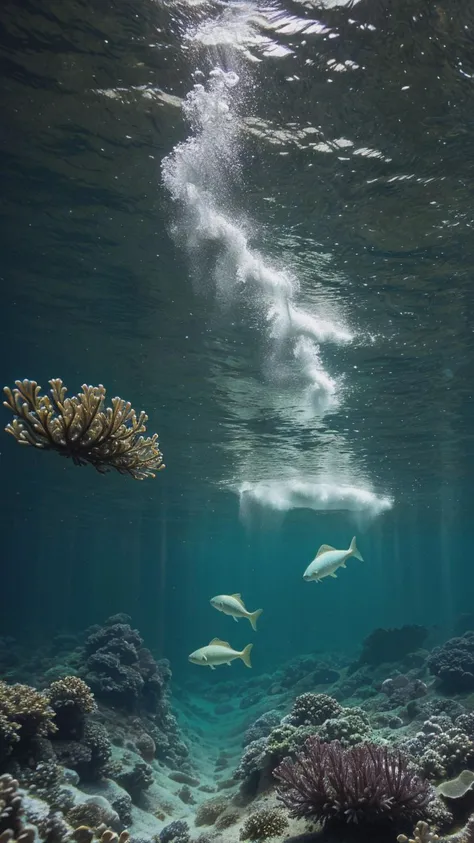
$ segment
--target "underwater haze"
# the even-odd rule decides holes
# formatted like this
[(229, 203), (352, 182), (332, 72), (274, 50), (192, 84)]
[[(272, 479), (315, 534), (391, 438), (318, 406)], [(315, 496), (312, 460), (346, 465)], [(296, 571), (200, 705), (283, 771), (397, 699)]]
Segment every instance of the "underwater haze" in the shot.
[[(0, 664), (2, 678), (45, 689), (63, 655), (69, 672), (86, 679), (101, 706), (104, 687), (81, 669), (78, 652), (96, 653), (91, 641), (109, 617), (137, 629), (159, 665), (169, 659), (179, 734), (163, 714), (160, 728), (180, 738), (160, 757), (154, 732), (156, 754), (140, 753), (159, 778), (161, 766), (185, 770), (182, 788), (205, 786), (167, 806), (163, 783), (160, 808), (130, 797), (158, 826), (134, 815), (131, 841), (148, 843), (170, 820), (188, 819), (217, 784), (207, 761), (228, 747), (232, 763), (243, 753), (238, 740), (252, 720), (275, 708), (282, 718), (293, 703), (292, 689), (328, 694), (347, 707), (387, 693), (380, 684), (401, 675), (415, 700), (422, 682), (430, 700), (474, 692), (474, 674), (463, 664), (461, 682), (438, 687), (445, 673), (427, 652), (474, 628), (473, 595), (474, 358), (473, 209), (474, 8), (464, 0), (389, 3), (384, 0), (141, 0), (3, 0), (0, 8), (2, 385), (61, 378), (72, 396), (85, 384), (100, 385), (148, 414), (147, 434), (158, 433), (165, 469), (141, 482), (113, 471), (103, 474), (3, 434), (1, 449), (3, 559)], [(239, 651), (252, 642), (252, 674), (239, 659), (210, 671), (187, 657), (216, 638)], [(363, 561), (353, 556), (318, 582), (302, 578), (319, 551), (347, 550), (354, 536)], [(241, 595), (247, 611), (263, 610), (255, 632), (247, 620), (216, 611), (210, 599), (222, 595)], [(393, 657), (365, 656), (375, 629), (387, 654), (399, 630), (410, 639)], [(371, 729), (404, 727), (409, 741), (412, 716), (397, 709), (391, 721), (371, 720)], [(462, 771), (446, 764), (428, 779), (436, 784)], [(357, 692), (347, 684), (364, 664)], [(292, 713), (294, 729), (313, 723)], [(160, 840), (187, 843), (181, 832)], [(56, 755), (65, 768), (73, 767), (70, 756)], [(399, 745), (384, 731), (382, 744)], [(129, 727), (117, 719), (126, 743)], [(420, 808), (408, 822), (427, 817)], [(3, 407), (4, 427), (13, 415)]]

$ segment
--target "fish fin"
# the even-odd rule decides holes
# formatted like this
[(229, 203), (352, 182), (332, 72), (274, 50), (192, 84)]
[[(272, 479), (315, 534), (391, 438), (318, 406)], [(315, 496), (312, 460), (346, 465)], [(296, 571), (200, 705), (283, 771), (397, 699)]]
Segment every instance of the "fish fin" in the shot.
[(226, 663), (228, 666), (231, 666), (232, 663), (230, 661)]
[(259, 609), (254, 612), (249, 614), (249, 620), (251, 624), (253, 630), (256, 631), (257, 629), (257, 621), (260, 616), (262, 613), (263, 609)]
[(237, 622), (238, 622), (238, 618), (237, 618), (234, 616), (232, 616), (234, 621)]
[(243, 600), (240, 593), (236, 593), (231, 595), (230, 596), (236, 600), (243, 606), (244, 606)]
[(216, 669), (214, 665), (212, 664), (209, 665), (212, 670), (215, 670)]
[(329, 575), (333, 578), (337, 578), (337, 574), (334, 572), (333, 572)]
[(356, 544), (356, 537), (353, 537), (353, 538), (350, 545), (350, 550), (351, 554), (361, 561), (365, 561), (364, 560), (362, 556), (358, 550)]
[(341, 567), (345, 568), (347, 567), (345, 563), (345, 562), (344, 560), (341, 564)]
[(323, 554), (324, 553), (335, 550), (335, 548), (326, 544), (322, 544), (324, 545), (321, 545), (316, 555), (316, 558)]
[(246, 667), (251, 668), (252, 666), (250, 656), (253, 646), (252, 642), (251, 644), (247, 645), (244, 649), (240, 654), (240, 656), (246, 666)]
[(209, 646), (212, 645), (218, 646), (229, 647), (230, 649), (230, 644), (218, 638), (215, 638), (210, 641)]

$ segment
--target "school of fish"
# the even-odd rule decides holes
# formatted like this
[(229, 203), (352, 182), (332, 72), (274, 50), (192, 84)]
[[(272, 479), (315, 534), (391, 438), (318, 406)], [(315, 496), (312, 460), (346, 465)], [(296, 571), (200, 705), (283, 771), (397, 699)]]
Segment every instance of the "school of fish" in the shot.
[[(338, 550), (330, 545), (322, 544), (315, 557), (306, 569), (303, 575), (303, 580), (319, 582), (326, 577), (338, 578), (336, 572), (339, 568), (346, 568), (346, 561), (352, 556), (363, 562), (363, 558), (358, 549), (355, 536), (346, 550)], [(242, 660), (246, 667), (252, 668), (250, 655), (254, 644), (248, 644), (242, 651), (236, 650), (227, 642), (217, 638), (213, 638), (208, 645), (201, 647), (190, 654), (187, 659), (194, 664), (209, 667), (214, 670), (216, 666), (225, 664), (229, 665), (236, 659)], [(248, 619), (254, 631), (257, 631), (257, 621), (263, 610), (259, 609), (252, 612), (247, 610), (240, 593), (230, 595), (222, 594), (211, 598), (210, 603), (216, 610), (233, 618), (236, 623), (240, 617)]]

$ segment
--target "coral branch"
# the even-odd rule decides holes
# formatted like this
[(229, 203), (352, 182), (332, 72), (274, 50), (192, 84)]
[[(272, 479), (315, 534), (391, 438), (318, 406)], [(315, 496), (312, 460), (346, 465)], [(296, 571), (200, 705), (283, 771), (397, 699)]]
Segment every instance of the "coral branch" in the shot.
[(145, 438), (147, 415), (142, 411), (138, 416), (129, 403), (118, 397), (112, 398), (112, 407), (105, 407), (106, 389), (101, 385), (95, 387), (84, 385), (78, 396), (66, 397), (66, 389), (60, 379), (50, 379), (50, 396), (41, 394), (41, 390), (36, 381), (15, 381), (16, 389), (4, 388), (7, 400), (3, 403), (17, 417), (4, 429), (15, 437), (18, 443), (46, 450), (54, 450), (63, 456), (71, 458), (76, 465), (92, 464), (101, 474), (113, 469), (122, 474), (128, 474), (139, 480), (155, 476), (154, 472), (164, 468), (157, 435)]

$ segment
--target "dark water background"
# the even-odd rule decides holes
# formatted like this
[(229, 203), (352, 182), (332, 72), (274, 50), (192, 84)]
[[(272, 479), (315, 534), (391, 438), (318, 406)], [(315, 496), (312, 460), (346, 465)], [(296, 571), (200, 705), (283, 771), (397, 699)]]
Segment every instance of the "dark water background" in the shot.
[[(101, 384), (149, 413), (149, 430), (158, 430), (167, 468), (157, 479), (143, 482), (75, 467), (57, 456), (20, 448), (5, 434), (1, 447), (3, 565), (1, 631), (38, 642), (61, 628), (79, 629), (116, 611), (129, 612), (151, 646), (187, 671), (186, 654), (217, 634), (240, 646), (248, 642), (249, 630), (215, 614), (207, 602), (214, 592), (241, 591), (249, 608), (265, 607), (254, 662), (259, 670), (312, 648), (355, 647), (374, 626), (419, 622), (435, 625), (434, 638), (472, 607), (474, 589), (472, 524), (474, 312), (473, 265), (474, 10), (469, 2), (411, 3), (301, 4), (267, 7), (272, 45), (290, 50), (285, 57), (263, 56), (252, 66), (242, 185), (235, 205), (255, 222), (257, 247), (298, 270), (303, 300), (310, 305), (315, 287), (343, 310), (361, 335), (375, 337), (324, 355), (332, 374), (345, 374), (344, 400), (338, 410), (300, 431), (269, 411), (246, 415), (245, 383), (262, 386), (261, 326), (220, 312), (211, 293), (193, 288), (186, 255), (169, 235), (174, 211), (160, 180), (160, 162), (187, 133), (179, 105), (193, 84), (192, 71), (226, 58), (189, 45), (182, 36), (197, 21), (221, 15), (224, 6), (67, 0), (47, 3), (4, 0), (0, 8), (1, 349), (2, 382), (28, 377), (42, 384), (59, 375), (74, 394), (82, 383)], [(351, 562), (343, 577), (317, 585), (303, 583), (301, 574), (321, 542), (346, 547), (355, 530), (345, 514), (295, 512), (282, 522), (247, 530), (238, 518), (238, 497), (225, 486), (239, 467), (239, 443), (258, 460), (271, 453), (275, 475), (293, 447), (302, 453), (321, 452), (340, 435), (343, 458), (354, 459), (379, 493), (394, 495), (395, 507), (357, 535), (366, 563)], [(242, 383), (232, 398), (225, 385)]]

